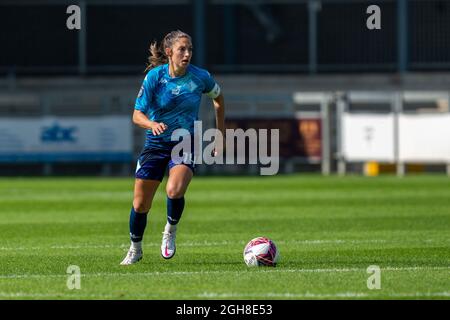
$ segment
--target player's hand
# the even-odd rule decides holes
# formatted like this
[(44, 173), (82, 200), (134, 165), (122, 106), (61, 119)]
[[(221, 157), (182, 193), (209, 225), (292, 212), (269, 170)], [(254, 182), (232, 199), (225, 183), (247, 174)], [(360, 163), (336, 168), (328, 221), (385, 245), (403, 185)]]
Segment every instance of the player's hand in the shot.
[(216, 144), (212, 152), (212, 156), (216, 157), (222, 155), (224, 155), (225, 149), (225, 142), (224, 140), (221, 146), (219, 145), (221, 144)]
[(151, 128), (153, 135), (160, 135), (162, 133), (168, 128), (167, 125), (161, 122), (159, 123), (157, 122), (153, 122)]

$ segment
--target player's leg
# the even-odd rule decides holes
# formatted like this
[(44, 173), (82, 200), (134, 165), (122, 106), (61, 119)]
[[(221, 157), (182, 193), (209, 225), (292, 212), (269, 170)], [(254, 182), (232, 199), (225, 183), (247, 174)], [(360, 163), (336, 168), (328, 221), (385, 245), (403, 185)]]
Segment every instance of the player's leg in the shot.
[(130, 214), (130, 238), (134, 244), (139, 244), (142, 240), (146, 225), (147, 221), (147, 216), (151, 207), (154, 196), (161, 181), (155, 180), (149, 180), (135, 179), (134, 196), (133, 201), (133, 205)]
[(163, 234), (163, 238), (161, 248), (161, 254), (163, 258), (168, 259), (172, 258), (175, 254), (176, 248), (175, 244), (177, 225), (179, 222), (184, 209), (184, 195), (193, 176), (193, 166), (183, 164), (179, 164), (170, 167), (168, 181), (166, 186), (167, 200), (167, 222)]
[(144, 148), (138, 160), (135, 176), (135, 183), (133, 203), (130, 214), (129, 222), (131, 243), (129, 251), (127, 255), (121, 264), (126, 265), (132, 264), (138, 261), (142, 258), (142, 240), (147, 222), (147, 216), (153, 200), (154, 195), (159, 185), (163, 178), (169, 159), (166, 153), (161, 150), (152, 148)]
[(127, 255), (121, 263), (123, 265), (129, 265), (137, 262), (142, 259), (143, 252), (142, 247), (142, 241), (147, 221), (147, 217), (155, 194), (160, 183), (160, 180), (145, 180), (136, 178), (135, 180), (133, 204), (131, 209), (129, 221), (129, 226), (131, 242), (130, 248)]

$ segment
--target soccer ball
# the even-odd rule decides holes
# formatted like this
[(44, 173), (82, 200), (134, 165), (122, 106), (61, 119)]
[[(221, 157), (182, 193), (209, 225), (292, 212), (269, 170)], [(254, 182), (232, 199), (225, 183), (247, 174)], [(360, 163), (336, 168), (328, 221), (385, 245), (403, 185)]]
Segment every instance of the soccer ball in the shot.
[(270, 239), (266, 237), (258, 237), (249, 241), (247, 245), (245, 246), (243, 254), (246, 265), (250, 267), (259, 266), (271, 266), (275, 267), (278, 261), (279, 257), (279, 253), (277, 247), (274, 242)]

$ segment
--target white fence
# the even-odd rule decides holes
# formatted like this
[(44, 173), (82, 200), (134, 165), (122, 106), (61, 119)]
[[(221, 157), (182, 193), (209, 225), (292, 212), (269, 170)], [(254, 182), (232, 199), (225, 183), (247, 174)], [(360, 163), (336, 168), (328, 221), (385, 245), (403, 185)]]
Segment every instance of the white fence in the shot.
[(117, 116), (75, 117), (60, 117), (50, 116), (27, 118), (12, 118), (0, 119), (0, 162), (44, 162), (48, 163), (57, 162), (77, 161), (81, 162), (85, 161), (128, 162), (132, 160), (133, 153), (132, 144), (132, 128), (128, 117)]
[[(319, 157), (292, 157), (283, 159), (285, 172), (294, 172), (297, 165), (320, 165), (323, 175), (336, 171), (341, 174), (345, 173), (349, 164), (376, 161), (396, 164), (398, 175), (405, 174), (405, 164), (411, 163), (438, 164), (446, 165), (450, 175), (450, 117), (448, 92), (415, 91), (395, 92), (352, 91), (340, 92), (331, 91), (267, 93), (235, 92), (226, 96), (226, 117), (263, 119), (267, 122), (286, 119), (304, 120), (303, 133), (300, 121), (293, 130), (305, 138), (313, 125), (320, 135), (309, 141), (310, 146), (320, 145)], [(114, 147), (110, 146), (108, 150), (125, 160), (139, 151), (143, 142), (143, 131), (131, 125), (130, 118), (136, 92), (130, 89), (121, 91), (83, 90), (74, 89), (63, 92), (56, 91), (36, 93), (33, 100), (26, 91), (0, 94), (0, 127), (3, 131), (0, 150), (5, 155), (4, 164), (8, 161), (7, 155), (17, 156), (21, 152), (28, 152), (29, 145), (33, 140), (22, 139), (22, 145), (10, 136), (18, 137), (31, 127), (23, 122), (30, 118), (43, 120), (27, 136), (41, 138), (36, 144), (36, 149), (51, 152), (50, 148), (58, 143), (58, 152), (65, 143), (68, 149), (76, 152), (101, 150), (102, 145), (109, 145), (98, 141), (83, 139), (81, 134), (99, 126), (109, 116), (119, 117), (122, 124), (116, 125), (109, 121), (104, 122), (110, 134), (92, 133), (88, 135), (102, 137), (110, 142), (115, 137)], [(62, 122), (53, 129), (60, 132), (50, 132), (55, 120), (77, 118), (85, 120), (77, 123), (84, 129), (76, 133), (77, 144), (70, 140), (75, 136), (61, 130), (74, 127), (71, 123)], [(206, 125), (214, 126), (214, 114), (210, 100), (204, 99), (200, 117)], [(49, 127), (49, 139), (42, 140), (43, 127)], [(90, 118), (95, 124), (83, 123)], [(57, 141), (50, 142), (52, 133)]]
[[(350, 92), (340, 97), (337, 102), (338, 120), (338, 171), (343, 175), (346, 170), (346, 164), (350, 162), (376, 161), (397, 164), (397, 174), (401, 175), (405, 174), (405, 164), (412, 163), (435, 164), (447, 164), (447, 174), (450, 174), (450, 127), (449, 96), (448, 92), (416, 92)], [(364, 111), (359, 110), (354, 105), (365, 105)], [(384, 111), (380, 112), (380, 108), (375, 106), (385, 105)], [(414, 106), (408, 109), (407, 105)]]

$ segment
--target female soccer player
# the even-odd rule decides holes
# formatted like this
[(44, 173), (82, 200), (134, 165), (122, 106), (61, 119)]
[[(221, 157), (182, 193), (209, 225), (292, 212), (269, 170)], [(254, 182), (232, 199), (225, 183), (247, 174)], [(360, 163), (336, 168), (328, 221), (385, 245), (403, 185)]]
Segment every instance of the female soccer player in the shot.
[(129, 221), (131, 244), (129, 251), (120, 265), (131, 265), (141, 260), (143, 255), (142, 244), (143, 235), (147, 222), (147, 216), (157, 189), (164, 176), (167, 165), (169, 169), (169, 175), (166, 187), (167, 199), (167, 221), (163, 234), (161, 248), (162, 258), (169, 259), (174, 256), (176, 249), (175, 243), (177, 226), (180, 220), (184, 207), (185, 202), (184, 195), (193, 176), (195, 164), (193, 155), (193, 147), (189, 156), (184, 159), (191, 159), (182, 163), (171, 158), (171, 151), (178, 142), (170, 140), (174, 129), (187, 129), (193, 137), (194, 131), (194, 121), (197, 120), (201, 97), (203, 93), (212, 98), (215, 111), (217, 129), (224, 133), (224, 101), (223, 96), (218, 85), (207, 71), (190, 64), (192, 56), (192, 43), (190, 35), (178, 30), (171, 32), (164, 37), (160, 46), (155, 42), (151, 44), (148, 71), (139, 92), (134, 106), (133, 122), (140, 127), (147, 129), (145, 145), (139, 157), (135, 174), (134, 198)]

